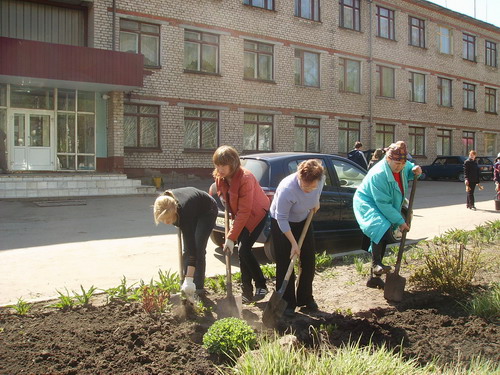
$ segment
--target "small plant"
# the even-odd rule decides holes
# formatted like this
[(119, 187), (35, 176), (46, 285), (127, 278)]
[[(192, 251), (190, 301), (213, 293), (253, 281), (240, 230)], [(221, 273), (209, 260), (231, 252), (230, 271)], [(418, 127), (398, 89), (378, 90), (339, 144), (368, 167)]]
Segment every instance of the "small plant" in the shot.
[(332, 259), (332, 257), (326, 253), (326, 251), (323, 252), (323, 253), (315, 255), (315, 263), (317, 268), (321, 269), (326, 268), (331, 266), (333, 262)]
[(107, 295), (108, 301), (118, 301), (125, 302), (133, 300), (137, 300), (138, 298), (137, 294), (134, 294), (134, 288), (133, 288), (136, 283), (132, 284), (131, 286), (127, 286), (126, 279), (123, 275), (120, 285), (116, 287), (107, 289), (104, 291)]
[(370, 267), (365, 266), (365, 261), (364, 259), (359, 257), (355, 257), (354, 260), (355, 268), (357, 273), (361, 276), (366, 276), (370, 273), (369, 268)]
[(159, 314), (165, 311), (167, 306), (170, 295), (167, 291), (161, 288), (157, 287), (153, 287), (149, 285), (144, 285), (139, 289), (141, 290), (140, 297), (143, 309), (150, 315)]
[(247, 349), (252, 349), (255, 345), (257, 337), (253, 329), (244, 321), (237, 318), (231, 317), (216, 321), (208, 330), (203, 337), (203, 346), (207, 349), (210, 354), (214, 354), (220, 356), (226, 356), (234, 359)]
[(353, 316), (353, 313), (351, 309), (350, 308), (344, 309), (338, 308), (334, 310), (334, 313), (341, 315), (348, 316)]
[(481, 317), (485, 319), (493, 322), (500, 323), (500, 283), (498, 282), (493, 284), (491, 288), (485, 292), (481, 294), (474, 296), (470, 301), (463, 305), (463, 306), (468, 313)]
[(81, 295), (78, 294), (74, 291), (73, 290), (74, 297), (78, 303), (79, 304), (83, 306), (87, 306), (90, 304), (90, 300), (91, 298), (94, 294), (97, 288), (92, 285), (87, 292), (85, 290), (81, 284), (80, 286), (82, 293)]
[(156, 286), (166, 291), (170, 294), (172, 294), (180, 292), (180, 280), (179, 276), (176, 272), (170, 273), (170, 270), (165, 272), (158, 270), (159, 280), (157, 283), (156, 281)]
[(236, 273), (232, 274), (232, 281), (236, 283), (242, 282), (241, 281), (241, 272), (234, 272)]
[(263, 274), (266, 279), (272, 279), (276, 277), (276, 265), (274, 264), (265, 264), (261, 266), (261, 267)]
[(203, 316), (212, 312), (212, 308), (210, 307), (205, 306), (205, 305), (202, 300), (196, 300), (195, 306), (195, 310), (199, 316)]
[(25, 301), (21, 298), (20, 297), (15, 305), (8, 305), (7, 307), (13, 308), (16, 312), (16, 313), (20, 315), (24, 315), (28, 314), (31, 309), (33, 305)]
[(55, 291), (59, 294), (58, 300), (59, 301), (55, 303), (49, 306), (59, 308), (63, 310), (67, 310), (73, 308), (75, 304), (75, 299), (69, 295), (69, 293), (67, 289), (66, 290), (66, 294), (64, 294), (58, 290)]

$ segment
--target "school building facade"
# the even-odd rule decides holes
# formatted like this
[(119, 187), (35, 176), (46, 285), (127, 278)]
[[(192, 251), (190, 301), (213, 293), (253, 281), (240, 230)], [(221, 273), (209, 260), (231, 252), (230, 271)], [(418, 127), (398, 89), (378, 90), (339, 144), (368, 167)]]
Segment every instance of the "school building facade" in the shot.
[(129, 0), (50, 1), (4, 0), (0, 4), (0, 127), (6, 134), (6, 157), (9, 171), (94, 172), (119, 172), (134, 177), (161, 175), (172, 178), (187, 174), (208, 175), (212, 169), (211, 156), (218, 145), (231, 144), (241, 153), (289, 151), (309, 151), (345, 155), (359, 139), (366, 149), (382, 148), (399, 139), (408, 142), (412, 156), (422, 165), (429, 164), (438, 155), (464, 155), (473, 148), (481, 155), (496, 155), (500, 150), (498, 49), (500, 45), (500, 28), (422, 0), (156, 0), (140, 2)]

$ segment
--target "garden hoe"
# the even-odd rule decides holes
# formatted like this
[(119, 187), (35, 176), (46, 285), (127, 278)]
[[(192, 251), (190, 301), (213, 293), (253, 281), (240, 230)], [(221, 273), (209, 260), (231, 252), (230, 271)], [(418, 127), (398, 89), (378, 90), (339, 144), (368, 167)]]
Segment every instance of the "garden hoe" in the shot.
[[(402, 236), (397, 257), (397, 259), (394, 272), (386, 274), (386, 280), (384, 288), (384, 298), (389, 301), (400, 302), (403, 298), (404, 288), (405, 290), (406, 279), (399, 275), (400, 268), (402, 259), (403, 250), (405, 245), (407, 230), (403, 230)], [(410, 225), (412, 214), (412, 209), (415, 193), (417, 181), (419, 179), (415, 178), (412, 185), (408, 206), (407, 223), (409, 227)]]
[[(227, 296), (217, 302), (216, 308), (218, 317), (236, 317), (241, 318), (242, 310), (242, 301), (241, 296), (235, 297), (233, 294), (232, 286), (231, 263), (230, 254), (227, 252), (225, 252), (226, 274), (226, 284)], [(229, 212), (226, 206), (225, 213), (225, 237), (227, 240), (230, 228), (229, 217)]]
[[(271, 328), (275, 326), (277, 321), (281, 318), (287, 306), (287, 302), (282, 298), (285, 292), (291, 275), (298, 257), (295, 254), (291, 261), (279, 291), (274, 291), (269, 300), (264, 311), (262, 319), (265, 326)], [(306, 234), (315, 211), (311, 210), (304, 225), (301, 235), (298, 242), (298, 248), (301, 249)]]

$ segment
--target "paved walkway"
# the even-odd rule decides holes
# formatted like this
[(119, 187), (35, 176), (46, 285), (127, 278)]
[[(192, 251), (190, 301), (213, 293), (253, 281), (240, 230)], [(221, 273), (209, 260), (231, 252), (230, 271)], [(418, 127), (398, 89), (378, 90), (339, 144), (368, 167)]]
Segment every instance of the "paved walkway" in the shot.
[[(20, 298), (27, 300), (45, 300), (57, 295), (56, 290), (80, 291), (80, 284), (86, 289), (93, 285), (100, 289), (118, 286), (124, 275), (129, 283), (157, 278), (158, 270), (177, 272), (178, 268), (176, 231), (174, 227), (162, 225), (156, 227), (153, 222), (151, 207), (156, 196), (128, 196), (124, 197), (99, 197), (82, 199), (83, 205), (44, 207), (37, 206), (33, 201), (0, 201), (0, 305), (14, 303)], [(484, 183), (485, 190), (476, 192), (478, 210), (474, 212), (465, 208), (465, 191), (463, 183), (448, 181), (424, 181), (419, 183), (416, 195), (414, 221), (408, 236), (410, 240), (429, 238), (453, 228), (470, 229), (487, 221), (500, 219), (500, 211), (495, 211), (493, 196), (494, 187), (492, 182)], [(225, 274), (222, 251), (209, 241), (207, 252), (207, 275)], [(263, 248), (256, 248), (256, 252), (262, 260)], [(238, 263), (237, 257), (233, 256), (235, 271)]]

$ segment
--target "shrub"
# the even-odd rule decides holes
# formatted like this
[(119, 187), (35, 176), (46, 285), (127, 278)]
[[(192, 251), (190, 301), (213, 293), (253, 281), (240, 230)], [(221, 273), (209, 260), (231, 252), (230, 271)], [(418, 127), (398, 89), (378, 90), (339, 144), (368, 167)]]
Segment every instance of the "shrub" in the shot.
[(147, 285), (141, 286), (141, 301), (143, 309), (149, 314), (152, 315), (161, 313), (165, 311), (170, 296), (169, 292), (159, 287), (152, 287)]
[(256, 342), (256, 335), (253, 329), (243, 320), (231, 317), (229, 318), (225, 318), (215, 322), (208, 330), (203, 337), (203, 346), (207, 349), (210, 354), (214, 354), (220, 356), (226, 356), (230, 358), (235, 358), (247, 349), (253, 349)]

